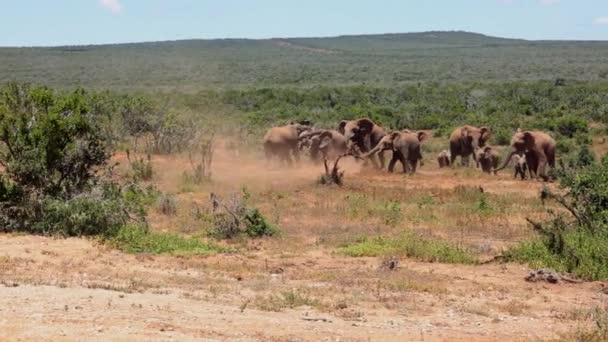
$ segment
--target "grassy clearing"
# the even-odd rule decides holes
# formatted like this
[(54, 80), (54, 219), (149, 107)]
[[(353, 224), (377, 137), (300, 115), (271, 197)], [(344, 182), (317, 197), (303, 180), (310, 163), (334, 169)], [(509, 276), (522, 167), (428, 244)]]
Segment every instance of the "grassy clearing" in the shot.
[(354, 257), (362, 257), (399, 256), (411, 258), (426, 262), (433, 262), (471, 264), (476, 263), (476, 258), (467, 250), (453, 245), (445, 241), (428, 239), (410, 232), (406, 232), (395, 238), (382, 237), (368, 238), (364, 238), (352, 245), (338, 249), (339, 253)]
[(155, 233), (149, 232), (140, 227), (134, 226), (124, 226), (110, 241), (112, 245), (121, 250), (128, 253), (139, 253), (193, 255), (210, 255), (227, 251), (224, 247), (208, 242), (204, 242), (194, 238), (185, 238), (174, 234), (164, 233)]

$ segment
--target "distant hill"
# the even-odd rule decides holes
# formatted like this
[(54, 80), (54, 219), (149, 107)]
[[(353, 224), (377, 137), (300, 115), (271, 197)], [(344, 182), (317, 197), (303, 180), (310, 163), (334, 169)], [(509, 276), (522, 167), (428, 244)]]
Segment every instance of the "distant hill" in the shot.
[(12, 80), (43, 83), (60, 87), (81, 86), (122, 90), (196, 91), (201, 89), (220, 88), (295, 86), (372, 84), (383, 85), (432, 81), (441, 82), (523, 80), (553, 79), (600, 80), (608, 77), (608, 42), (558, 41), (532, 41), (499, 38), (466, 32), (438, 32), (345, 36), (326, 38), (302, 38), (255, 40), (243, 39), (193, 40), (88, 46), (71, 46), (40, 48), (0, 48), (0, 82)]

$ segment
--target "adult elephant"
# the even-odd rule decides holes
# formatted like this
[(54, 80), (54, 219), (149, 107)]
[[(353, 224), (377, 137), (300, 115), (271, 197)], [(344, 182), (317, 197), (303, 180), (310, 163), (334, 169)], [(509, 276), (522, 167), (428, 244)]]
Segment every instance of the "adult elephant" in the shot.
[(314, 162), (318, 162), (324, 159), (334, 159), (348, 152), (347, 142), (346, 138), (339, 132), (335, 130), (327, 130), (323, 129), (312, 132), (303, 133), (299, 138), (302, 144), (308, 146), (309, 148), (311, 158)]
[(427, 136), (425, 132), (414, 132), (407, 130), (402, 131), (396, 131), (385, 135), (376, 146), (376, 147), (369, 152), (368, 155), (376, 154), (388, 150), (393, 150), (393, 156), (388, 168), (389, 172), (393, 172), (396, 162), (400, 161), (403, 166), (404, 173), (410, 172), (412, 174), (416, 172), (418, 161), (422, 161), (421, 146), (421, 142), (426, 139)]
[(525, 154), (527, 166), (528, 166), (531, 178), (536, 178), (537, 173), (543, 180), (547, 181), (548, 179), (546, 168), (548, 164), (551, 168), (555, 168), (555, 159), (556, 143), (554, 139), (546, 133), (539, 131), (519, 131), (512, 136), (511, 145), (512, 150), (503, 163), (496, 171), (500, 171), (504, 169), (515, 154)]
[(385, 161), (383, 152), (378, 154), (379, 164), (377, 163), (375, 155), (368, 154), (381, 140), (386, 134), (385, 130), (370, 119), (366, 118), (361, 119), (348, 121), (341, 121), (338, 127), (338, 131), (346, 138), (348, 146), (352, 150), (354, 146), (358, 149), (358, 153), (369, 155), (372, 163), (376, 168), (384, 169)]
[(469, 157), (471, 154), (476, 161), (476, 157), (475, 153), (478, 148), (483, 148), (491, 136), (491, 130), (487, 127), (477, 127), (466, 125), (457, 128), (453, 131), (450, 137), (450, 151), (451, 155), (450, 160), (450, 164), (453, 165), (457, 156), (461, 156), (461, 164), (468, 166), (469, 164)]
[(301, 134), (312, 129), (310, 126), (305, 124), (293, 122), (287, 125), (279, 127), (274, 127), (268, 130), (263, 139), (264, 150), (267, 162), (270, 162), (273, 157), (277, 157), (288, 165), (292, 165), (292, 154), (296, 162), (299, 162), (298, 139)]

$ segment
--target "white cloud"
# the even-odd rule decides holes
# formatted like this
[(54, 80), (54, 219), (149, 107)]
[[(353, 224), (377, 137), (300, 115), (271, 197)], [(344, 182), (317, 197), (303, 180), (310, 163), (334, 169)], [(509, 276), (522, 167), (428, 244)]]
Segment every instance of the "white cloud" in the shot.
[(122, 9), (122, 4), (121, 6), (120, 0), (99, 0), (99, 4), (106, 9), (110, 11), (115, 14), (117, 14), (121, 13)]
[(599, 25), (608, 25), (608, 16), (603, 16), (605, 17), (599, 17), (594, 20), (594, 24)]
[(543, 5), (547, 6), (556, 4), (560, 2), (560, 0), (540, 0), (540, 3)]

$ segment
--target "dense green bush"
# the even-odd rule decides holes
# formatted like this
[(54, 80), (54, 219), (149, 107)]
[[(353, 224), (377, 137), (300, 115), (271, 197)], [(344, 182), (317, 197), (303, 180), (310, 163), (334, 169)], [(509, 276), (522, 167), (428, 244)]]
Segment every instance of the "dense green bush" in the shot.
[(5, 169), (0, 182), (0, 229), (6, 231), (23, 231), (40, 234), (83, 235), (111, 235), (135, 216), (142, 218), (142, 211), (137, 202), (126, 202), (126, 194), (133, 191), (105, 181), (99, 176), (110, 156), (109, 145), (99, 124), (89, 106), (87, 93), (81, 89), (68, 93), (57, 93), (45, 87), (14, 84), (9, 84), (0, 89), (0, 163)]

